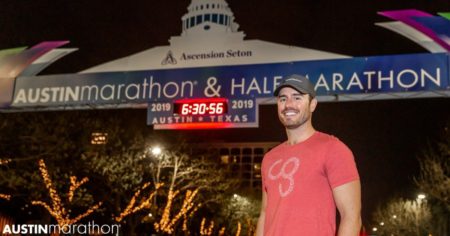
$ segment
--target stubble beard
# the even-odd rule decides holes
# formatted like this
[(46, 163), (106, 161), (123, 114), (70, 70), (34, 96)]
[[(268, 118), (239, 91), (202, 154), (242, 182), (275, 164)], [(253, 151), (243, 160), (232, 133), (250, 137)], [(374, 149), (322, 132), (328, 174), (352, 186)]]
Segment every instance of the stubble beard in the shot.
[(284, 117), (280, 117), (281, 124), (282, 123), (285, 127), (287, 129), (296, 129), (301, 126), (308, 122), (312, 114), (306, 111), (305, 112), (297, 121), (295, 120), (289, 121), (284, 119)]

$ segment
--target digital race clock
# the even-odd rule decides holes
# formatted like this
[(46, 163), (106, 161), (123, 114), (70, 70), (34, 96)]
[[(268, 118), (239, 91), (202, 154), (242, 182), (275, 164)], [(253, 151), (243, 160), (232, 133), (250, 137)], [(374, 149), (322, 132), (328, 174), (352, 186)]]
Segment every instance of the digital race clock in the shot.
[(184, 116), (193, 115), (220, 115), (228, 113), (228, 104), (227, 99), (223, 98), (205, 98), (203, 99), (185, 99), (179, 100), (174, 102), (174, 113)]

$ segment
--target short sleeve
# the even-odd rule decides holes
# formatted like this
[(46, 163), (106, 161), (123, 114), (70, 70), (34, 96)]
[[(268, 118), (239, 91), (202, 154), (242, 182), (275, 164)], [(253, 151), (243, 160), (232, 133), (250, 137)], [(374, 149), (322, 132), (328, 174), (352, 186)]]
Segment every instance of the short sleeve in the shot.
[(266, 178), (265, 167), (265, 163), (264, 158), (265, 160), (266, 156), (264, 156), (261, 166), (261, 177), (262, 191), (263, 191), (267, 192), (266, 183)]
[(357, 169), (353, 154), (349, 148), (343, 143), (336, 138), (333, 137), (330, 144), (330, 147), (326, 155), (325, 169), (327, 175), (328, 181), (332, 189), (339, 186), (352, 181), (359, 179), (359, 175)]

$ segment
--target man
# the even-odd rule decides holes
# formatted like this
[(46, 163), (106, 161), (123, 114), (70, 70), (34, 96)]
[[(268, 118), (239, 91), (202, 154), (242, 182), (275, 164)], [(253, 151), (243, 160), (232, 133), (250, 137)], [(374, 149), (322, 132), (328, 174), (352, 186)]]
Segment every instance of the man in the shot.
[(337, 236), (357, 236), (361, 226), (361, 219), (360, 215), (361, 205), (360, 181), (352, 153), (343, 143), (333, 136), (315, 130), (312, 124), (312, 114), (317, 106), (316, 93), (312, 84), (307, 78), (299, 75), (292, 75), (284, 78), (280, 85), (273, 93), (277, 98), (278, 115), (281, 122), (285, 127), (288, 140), (274, 148), (264, 156), (262, 167), (263, 184), (262, 199), (262, 207), (257, 229), (257, 236), (336, 236), (336, 206), (340, 214), (340, 223)]

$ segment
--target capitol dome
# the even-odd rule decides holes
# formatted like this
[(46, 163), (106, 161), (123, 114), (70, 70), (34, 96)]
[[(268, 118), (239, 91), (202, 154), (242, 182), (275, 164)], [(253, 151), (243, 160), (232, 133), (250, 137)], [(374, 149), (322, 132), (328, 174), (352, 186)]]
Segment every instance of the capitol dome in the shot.
[(229, 29), (233, 32), (237, 32), (239, 25), (234, 22), (234, 17), (232, 12), (227, 3), (223, 0), (193, 0), (191, 4), (187, 7), (189, 12), (182, 17), (182, 24), (183, 32), (191, 28), (201, 26), (205, 30), (209, 30), (212, 25), (218, 25), (223, 26)]
[(239, 25), (235, 22), (233, 13), (226, 2), (223, 0), (192, 0), (191, 4), (188, 7), (188, 13), (181, 17), (182, 23), (182, 31), (181, 35), (172, 37), (169, 41), (172, 46), (194, 43), (198, 45), (198, 39), (203, 38), (211, 40), (211, 37), (214, 37), (214, 40), (233, 42), (244, 40), (245, 34), (238, 31)]

